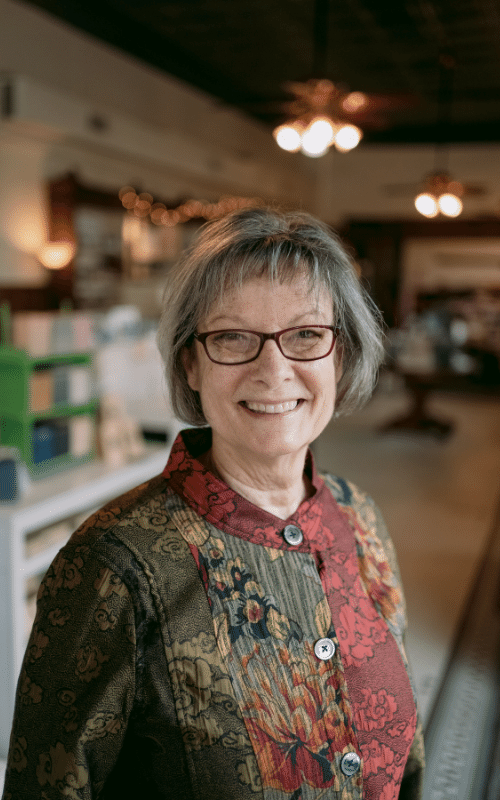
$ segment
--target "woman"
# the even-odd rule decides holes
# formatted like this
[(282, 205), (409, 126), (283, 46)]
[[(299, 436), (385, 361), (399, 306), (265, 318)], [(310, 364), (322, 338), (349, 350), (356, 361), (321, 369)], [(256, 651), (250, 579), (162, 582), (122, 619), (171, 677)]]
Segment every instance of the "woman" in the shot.
[(158, 334), (175, 413), (193, 426), (178, 436), (163, 475), (112, 502), (86, 522), (59, 554), (40, 588), (38, 612), (20, 680), (5, 798), (160, 798), (388, 800), (419, 797), (423, 762), (422, 743), (403, 645), (406, 614), (392, 545), (376, 507), (366, 495), (347, 481), (317, 474), (308, 448), (333, 416), (355, 407), (370, 395), (383, 352), (377, 316), (360, 287), (346, 253), (331, 232), (312, 217), (260, 209), (238, 212), (207, 226), (169, 280)]

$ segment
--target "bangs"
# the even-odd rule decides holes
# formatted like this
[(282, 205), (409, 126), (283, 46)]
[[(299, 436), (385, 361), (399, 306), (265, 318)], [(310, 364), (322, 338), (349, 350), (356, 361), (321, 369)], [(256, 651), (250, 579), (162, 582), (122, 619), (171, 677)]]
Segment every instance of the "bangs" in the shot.
[(214, 305), (224, 305), (225, 299), (228, 293), (241, 290), (245, 283), (254, 279), (267, 278), (270, 283), (291, 283), (298, 278), (305, 277), (311, 292), (315, 292), (322, 286), (332, 294), (332, 288), (328, 269), (322, 269), (316, 254), (309, 248), (286, 239), (277, 242), (275, 237), (267, 237), (248, 246), (246, 242), (239, 246), (235, 246), (211, 259), (204, 272), (203, 302), (198, 307), (198, 321), (207, 316)]

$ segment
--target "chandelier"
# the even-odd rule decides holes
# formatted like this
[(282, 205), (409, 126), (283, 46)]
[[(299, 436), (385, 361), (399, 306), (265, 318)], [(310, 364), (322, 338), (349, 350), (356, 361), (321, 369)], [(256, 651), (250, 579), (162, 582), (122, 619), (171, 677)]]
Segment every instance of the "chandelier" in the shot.
[(290, 152), (301, 152), (310, 157), (321, 157), (333, 146), (341, 152), (347, 152), (358, 145), (363, 135), (362, 130), (352, 122), (351, 117), (365, 112), (369, 105), (369, 98), (360, 92), (347, 92), (325, 77), (327, 73), (330, 0), (315, 0), (314, 7), (313, 32), (312, 73), (313, 77), (303, 82), (290, 82), (284, 86), (294, 98), (284, 107), (289, 118), (272, 132), (277, 143), (281, 148)]
[(295, 98), (288, 106), (291, 119), (275, 128), (272, 135), (281, 148), (290, 152), (301, 152), (310, 157), (319, 157), (325, 154), (332, 145), (340, 152), (346, 152), (356, 147), (364, 134), (358, 126), (349, 121), (349, 115), (363, 111), (368, 103), (368, 98), (360, 92), (344, 92), (329, 80), (324, 79), (311, 79), (303, 83), (296, 82), (288, 84), (288, 88)]

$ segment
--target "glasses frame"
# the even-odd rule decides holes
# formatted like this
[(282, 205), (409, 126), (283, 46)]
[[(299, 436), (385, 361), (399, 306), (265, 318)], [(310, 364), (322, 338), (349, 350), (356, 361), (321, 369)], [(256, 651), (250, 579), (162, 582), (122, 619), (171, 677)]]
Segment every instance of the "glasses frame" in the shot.
[[(288, 328), (272, 333), (263, 333), (246, 329), (237, 329), (233, 328), (216, 330), (200, 333), (194, 333), (194, 338), (198, 340), (202, 345), (209, 359), (214, 363), (226, 366), (237, 366), (251, 362), (257, 359), (261, 353), (264, 345), (267, 340), (274, 340), (281, 354), (289, 360), (303, 362), (307, 362), (319, 360), (327, 357), (333, 351), (340, 328), (329, 325), (301, 325)], [(239, 333), (250, 333), (259, 337), (260, 341), (260, 345), (255, 355), (250, 358), (243, 361), (231, 362), (222, 362), (215, 359), (210, 356), (206, 343), (207, 338), (213, 334), (228, 332), (228, 331)], [(281, 346), (280, 339), (282, 335), (291, 331), (309, 328), (318, 328), (331, 330), (333, 334), (332, 343), (327, 353), (321, 356), (313, 358), (297, 358), (291, 357), (285, 354)]]

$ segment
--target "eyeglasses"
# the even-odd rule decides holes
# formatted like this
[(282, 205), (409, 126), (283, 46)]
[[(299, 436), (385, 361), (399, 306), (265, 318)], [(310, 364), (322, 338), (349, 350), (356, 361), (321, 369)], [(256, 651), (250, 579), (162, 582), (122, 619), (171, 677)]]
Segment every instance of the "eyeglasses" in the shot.
[(273, 333), (261, 333), (253, 331), (234, 329), (226, 329), (194, 334), (195, 338), (202, 344), (209, 359), (213, 362), (219, 364), (242, 364), (250, 362), (258, 358), (266, 341), (270, 339), (275, 341), (281, 353), (288, 359), (296, 361), (312, 361), (324, 358), (332, 352), (339, 329), (333, 326), (319, 325), (311, 326), (298, 326), (286, 329)]

